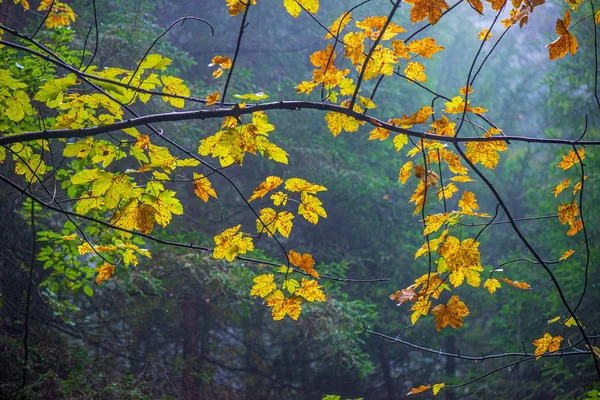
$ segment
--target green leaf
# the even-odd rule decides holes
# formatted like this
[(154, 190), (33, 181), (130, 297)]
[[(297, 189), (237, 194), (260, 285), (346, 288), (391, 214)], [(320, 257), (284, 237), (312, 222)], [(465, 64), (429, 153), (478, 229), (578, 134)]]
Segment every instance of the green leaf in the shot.
[(86, 286), (83, 287), (83, 290), (86, 295), (90, 297), (93, 297), (94, 292), (92, 288), (91, 287), (86, 285)]

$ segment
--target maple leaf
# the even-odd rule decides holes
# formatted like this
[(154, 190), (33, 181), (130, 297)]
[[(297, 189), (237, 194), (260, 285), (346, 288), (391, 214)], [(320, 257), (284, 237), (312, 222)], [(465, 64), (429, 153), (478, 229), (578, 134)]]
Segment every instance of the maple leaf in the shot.
[(302, 278), (302, 283), (300, 288), (296, 289), (295, 294), (304, 298), (309, 302), (315, 302), (313, 301), (323, 302), (327, 300), (321, 288), (316, 280), (313, 280)]
[(289, 14), (296, 18), (298, 17), (302, 10), (302, 6), (308, 12), (314, 14), (318, 12), (319, 8), (319, 0), (284, 0), (283, 4)]
[[(40, 11), (50, 10), (45, 20), (45, 24), (48, 29), (53, 29), (59, 27), (68, 26), (75, 21), (77, 16), (69, 5), (61, 2), (49, 0), (42, 0), (37, 10)], [(24, 2), (24, 8), (29, 9), (28, 3)], [(26, 3), (28, 7), (25, 7)]]
[(328, 190), (324, 186), (310, 183), (304, 179), (298, 178), (291, 178), (286, 180), (285, 185), (286, 190), (293, 192), (304, 192), (314, 194), (318, 192)]
[(557, 19), (556, 24), (556, 32), (559, 38), (545, 47), (549, 49), (549, 59), (553, 60), (564, 57), (569, 51), (572, 56), (576, 54), (578, 47), (578, 42), (574, 35), (569, 32), (568, 28), (571, 22), (569, 10), (565, 10), (564, 19)]
[(427, 235), (434, 232), (438, 231), (441, 227), (448, 219), (452, 214), (445, 213), (441, 214), (429, 215), (425, 217), (425, 227), (423, 235)]
[(453, 137), (455, 134), (455, 129), (456, 123), (450, 121), (444, 114), (441, 118), (435, 120), (431, 125), (435, 129), (434, 133), (441, 136), (446, 136)]
[(409, 117), (403, 114), (403, 118), (398, 121), (395, 121), (396, 123), (407, 127), (408, 128), (415, 124), (423, 124), (427, 122), (429, 118), (433, 113), (433, 109), (429, 106), (425, 106), (420, 109)]
[(517, 288), (525, 290), (531, 290), (531, 286), (525, 282), (524, 281), (520, 282), (516, 281), (513, 281), (508, 278), (505, 277), (501, 279), (508, 284), (509, 284)]
[(211, 182), (202, 174), (194, 173), (194, 193), (206, 203), (210, 196), (217, 198), (216, 191), (212, 187)]
[(324, 38), (325, 41), (335, 36), (337, 37), (345, 27), (352, 19), (352, 15), (351, 12), (345, 12), (332, 23), (329, 27), (327, 35)]
[(283, 211), (278, 213), (271, 208), (265, 208), (260, 210), (260, 218), (257, 218), (256, 225), (258, 233), (262, 233), (266, 232), (270, 238), (277, 230), (283, 236), (287, 238), (291, 232), (293, 225), (291, 221), (295, 216), (288, 211)]
[(448, 325), (455, 329), (463, 325), (463, 317), (468, 315), (469, 311), (465, 303), (459, 300), (459, 296), (454, 295), (449, 299), (446, 305), (439, 304), (431, 310), (431, 313), (436, 315), (435, 319), (436, 329), (440, 332), (442, 328), (446, 327)]
[(407, 393), (407, 395), (412, 395), (416, 394), (429, 390), (431, 387), (431, 385), (426, 385), (428, 386), (422, 385), (417, 388), (412, 388), (410, 392)]
[(569, 178), (567, 178), (556, 186), (553, 190), (553, 192), (556, 198), (564, 189), (566, 189), (571, 183), (571, 179)]
[(536, 346), (535, 354), (536, 360), (542, 357), (542, 355), (548, 352), (552, 353), (558, 351), (560, 348), (560, 344), (564, 339), (560, 336), (556, 336), (552, 337), (549, 333), (545, 333), (543, 337), (540, 338), (533, 341), (533, 345)]
[(395, 40), (391, 42), (392, 46), (393, 50), (394, 48), (394, 54), (399, 58), (410, 59), (411, 57), (409, 53), (409, 46), (405, 45), (404, 41), (400, 40)]
[(483, 287), (487, 288), (489, 293), (492, 294), (499, 288), (501, 288), (501, 284), (500, 283), (497, 279), (493, 278), (489, 278), (484, 282)]
[(115, 268), (115, 266), (107, 262), (104, 262), (102, 266), (97, 267), (95, 270), (99, 273), (96, 278), (96, 283), (99, 285), (104, 281), (110, 278), (114, 272)]
[(252, 288), (250, 294), (252, 296), (258, 296), (264, 298), (274, 291), (276, 288), (276, 284), (273, 282), (274, 278), (274, 274), (263, 274), (254, 278), (253, 280), (255, 284)]
[[(480, 163), (485, 167), (491, 169), (495, 168), (499, 160), (499, 152), (503, 152), (507, 150), (506, 142), (502, 141), (491, 141), (489, 142), (470, 142), (466, 144), (467, 150), (466, 148), (465, 154), (473, 164)], [(492, 128), (487, 133), (482, 136), (486, 137), (490, 137), (500, 132), (499, 130), (495, 130)]]
[(431, 273), (427, 273), (418, 278), (413, 282), (415, 282), (412, 286), (416, 290), (420, 286), (422, 286), (421, 290), (418, 291), (418, 296), (423, 298), (430, 296), (436, 299), (438, 299), (443, 290), (450, 290), (449, 286), (438, 276), (438, 273), (432, 272)]
[(463, 212), (468, 213), (472, 213), (473, 210), (479, 210), (479, 207), (476, 201), (476, 197), (474, 193), (468, 191), (464, 191), (463, 194), (462, 198), (459, 200), (458, 205), (462, 210)]
[(302, 192), (301, 197), (301, 202), (298, 209), (298, 214), (301, 215), (308, 221), (314, 225), (318, 224), (319, 216), (327, 219), (327, 214), (322, 206), (322, 202), (315, 196), (310, 195), (306, 192)]
[(273, 200), (274, 205), (277, 206), (283, 205), (284, 207), (287, 203), (288, 198), (288, 194), (286, 194), (280, 191), (277, 192), (270, 196), (270, 199)]
[(569, 231), (567, 233), (568, 236), (573, 236), (578, 232), (583, 229), (583, 221), (580, 219), (569, 223), (570, 227)]
[(358, 63), (363, 57), (364, 47), (364, 42), (365, 36), (363, 32), (350, 32), (345, 35), (343, 39), (344, 45), (344, 55), (351, 60), (351, 63), (354, 64)]
[(559, 261), (561, 261), (565, 260), (573, 254), (574, 254), (574, 250), (570, 249), (570, 250), (564, 252), (562, 256), (559, 259)]
[(413, 166), (413, 162), (409, 160), (409, 161), (404, 164), (401, 168), (399, 174), (399, 181), (405, 184), (409, 177), (410, 177), (412, 168)]
[[(394, 71), (394, 66), (398, 63), (398, 59), (390, 48), (385, 48), (380, 45), (372, 53), (364, 73), (363, 78), (365, 80), (369, 80), (377, 77), (381, 75), (386, 75), (390, 76)], [(362, 63), (356, 66), (358, 71), (362, 67)]]
[(288, 254), (288, 258), (291, 264), (299, 268), (310, 275), (317, 279), (321, 278), (318, 273), (314, 268), (315, 262), (311, 254), (305, 253), (301, 255), (297, 252), (291, 249)]
[(417, 251), (414, 258), (415, 259), (431, 251), (437, 251), (440, 244), (444, 241), (447, 234), (448, 234), (448, 230), (447, 229), (443, 231), (442, 232), (439, 237), (433, 240), (430, 240), (424, 243), (424, 245), (419, 249)]
[(359, 125), (364, 125), (365, 121), (359, 121), (352, 117), (341, 113), (333, 112), (328, 112), (325, 116), (325, 120), (327, 121), (330, 132), (335, 136), (339, 135), (343, 130), (347, 132), (357, 132)]
[(405, 302), (413, 301), (419, 296), (415, 292), (412, 286), (398, 291), (393, 294), (389, 295), (389, 298), (397, 303), (398, 306), (404, 303)]
[(226, 0), (226, 3), (229, 8), (228, 12), (232, 16), (236, 16), (243, 12), (246, 8), (248, 4), (255, 5), (256, 5), (256, 0)]
[(414, 303), (410, 310), (414, 311), (411, 316), (411, 321), (412, 325), (416, 325), (415, 324), (421, 316), (427, 315), (431, 306), (430, 300), (429, 302), (427, 297), (420, 298), (416, 303)]
[(564, 170), (566, 170), (573, 166), (574, 164), (579, 163), (579, 159), (583, 160), (584, 158), (585, 160), (585, 149), (582, 148), (577, 151), (577, 155), (572, 149), (567, 155), (563, 156), (563, 160), (556, 166)]
[(575, 200), (574, 199), (572, 203), (568, 203), (562, 204), (558, 206), (558, 217), (561, 224), (567, 224), (565, 223), (573, 224), (575, 221), (575, 217), (579, 215), (579, 209)]
[[(582, 188), (583, 184), (581, 180), (574, 186), (573, 191), (573, 195), (574, 195)], [(585, 175), (583, 180), (585, 181), (587, 179), (587, 175)]]
[(438, 254), (445, 258), (446, 264), (450, 272), (450, 281), (454, 287), (460, 286), (466, 277), (468, 285), (475, 287), (479, 287), (480, 283), (480, 276), (479, 272), (484, 271), (480, 264), (480, 253), (478, 249), (479, 243), (472, 238), (468, 238), (460, 242), (459, 239), (453, 236), (448, 236), (438, 250)]
[(442, 46), (437, 45), (436, 40), (432, 38), (426, 37), (426, 38), (415, 40), (409, 43), (408, 47), (408, 51), (415, 54), (425, 58), (432, 59), (432, 55), (437, 53), (445, 48)]
[(300, 297), (294, 296), (286, 298), (281, 290), (276, 290), (266, 297), (267, 306), (272, 307), (272, 316), (274, 320), (282, 320), (288, 314), (293, 320), (297, 320), (300, 314), (302, 301)]
[(375, 140), (379, 139), (381, 141), (386, 140), (390, 133), (390, 130), (386, 129), (382, 127), (377, 127), (370, 131), (368, 140)]
[(263, 198), (266, 194), (280, 186), (283, 181), (284, 180), (277, 176), (268, 176), (254, 191), (252, 195), (249, 197), (248, 201), (252, 201), (258, 198)]
[(424, 73), (425, 67), (421, 63), (417, 62), (409, 62), (406, 67), (404, 71), (405, 75), (411, 80), (422, 82), (426, 82), (427, 80), (426, 74)]
[(442, 15), (443, 11), (449, 8), (448, 4), (443, 0), (406, 0), (406, 3), (413, 5), (410, 11), (410, 16), (411, 22), (415, 23), (423, 20), (427, 17), (430, 24), (434, 25), (438, 22)]
[[(444, 383), (440, 383), (438, 384), (434, 384), (432, 388), (432, 391), (435, 397), (439, 393), (441, 389), (445, 388), (445, 384)], [(472, 2), (473, 1), (469, 2), (472, 3)]]
[[(365, 31), (365, 35), (372, 40), (376, 40), (379, 36), (387, 20), (387, 16), (373, 16), (365, 18), (363, 21), (357, 21), (355, 26)], [(388, 40), (394, 37), (399, 33), (406, 32), (406, 30), (400, 26), (392, 22), (390, 22), (380, 40)]]
[[(171, 76), (161, 76), (161, 80), (164, 86), (161, 93), (164, 93), (188, 97), (190, 96), (190, 91), (182, 79)], [(163, 101), (168, 102), (175, 107), (180, 108), (184, 108), (184, 101), (183, 99), (165, 96), (162, 96)]]
[(480, 40), (490, 40), (492, 36), (492, 34), (487, 28), (478, 33), (478, 39)]
[(216, 104), (216, 103), (220, 98), (220, 93), (217, 91), (207, 96), (206, 101), (206, 105), (208, 106)]
[(438, 199), (442, 201), (442, 198), (446, 199), (450, 199), (453, 195), (454, 193), (458, 192), (458, 189), (454, 183), (450, 183), (447, 185), (443, 186), (439, 188), (438, 195)]
[(214, 240), (217, 245), (214, 249), (213, 253), (213, 257), (219, 259), (225, 258), (227, 261), (231, 262), (239, 254), (244, 254), (248, 251), (254, 251), (254, 246), (251, 237), (244, 237), (242, 233), (238, 233), (241, 227), (241, 223), (237, 226), (227, 229), (220, 234), (214, 237)]

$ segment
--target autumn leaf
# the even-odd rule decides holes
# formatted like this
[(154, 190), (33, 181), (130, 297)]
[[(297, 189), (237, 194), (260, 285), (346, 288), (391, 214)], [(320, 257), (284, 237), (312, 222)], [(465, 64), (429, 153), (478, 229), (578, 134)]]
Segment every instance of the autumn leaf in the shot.
[(479, 210), (479, 206), (478, 206), (475, 194), (473, 192), (465, 191), (464, 191), (461, 199), (459, 200), (458, 205), (462, 210), (463, 212), (468, 213), (468, 214), (473, 212), (473, 210)]
[[(161, 76), (161, 80), (164, 86), (163, 85), (162, 93), (188, 97), (190, 96), (190, 91), (182, 79), (171, 76)], [(163, 101), (168, 102), (173, 106), (179, 108), (184, 108), (184, 100), (179, 98), (172, 97), (166, 96), (162, 96)]]
[(409, 161), (404, 164), (401, 168), (399, 174), (399, 181), (403, 183), (404, 185), (410, 176), (413, 165), (413, 162), (409, 160)]
[(268, 236), (270, 237), (278, 231), (281, 235), (287, 238), (291, 232), (293, 225), (292, 220), (295, 216), (288, 211), (277, 212), (271, 208), (265, 208), (260, 210), (260, 218), (257, 218), (256, 225), (258, 233), (262, 233), (267, 232)]
[(314, 14), (318, 12), (319, 8), (319, 0), (284, 0), (283, 4), (288, 13), (296, 19), (302, 11), (302, 7), (308, 12)]
[(563, 160), (556, 166), (564, 170), (566, 170), (573, 166), (574, 164), (579, 163), (579, 159), (583, 160), (584, 158), (585, 160), (585, 150), (586, 149), (582, 148), (577, 151), (577, 155), (573, 150), (570, 150), (568, 154), (564, 156), (563, 155)]
[(564, 252), (562, 256), (559, 259), (559, 261), (561, 261), (565, 260), (573, 254), (574, 254), (574, 250), (570, 249), (570, 250)]
[(549, 325), (556, 322), (562, 317), (559, 316), (557, 316), (547, 321), (548, 326)]
[[(68, 26), (76, 20), (76, 14), (70, 6), (62, 2), (49, 0), (42, 0), (37, 10), (40, 11), (50, 10), (45, 20), (46, 28), (51, 29), (59, 27)], [(28, 5), (25, 9), (29, 9)], [(25, 1), (24, 4), (28, 4)]]
[(327, 40), (334, 37), (334, 36), (338, 36), (345, 27), (352, 19), (351, 12), (346, 12), (339, 16), (329, 27), (327, 35), (323, 39)]
[(405, 289), (400, 290), (389, 296), (391, 300), (395, 301), (398, 306), (404, 303), (405, 302), (411, 302), (415, 300), (418, 296), (415, 292), (413, 287), (412, 286)]
[(216, 191), (212, 187), (211, 182), (202, 174), (194, 173), (194, 193), (206, 203), (210, 196), (217, 198)]
[(421, 316), (427, 315), (431, 306), (430, 300), (429, 302), (427, 297), (423, 297), (416, 302), (409, 310), (414, 311), (411, 316), (411, 321), (412, 325), (416, 325), (415, 324)]
[(311, 254), (305, 253), (301, 255), (297, 252), (291, 249), (288, 254), (288, 258), (291, 264), (299, 268), (303, 271), (307, 273), (317, 279), (321, 278), (318, 273), (314, 268), (315, 262)]
[(573, 317), (572, 316), (568, 318), (563, 322), (564, 325), (568, 327), (577, 326), (577, 323)]
[(443, 0), (406, 0), (406, 3), (413, 5), (410, 11), (410, 16), (411, 22), (415, 23), (423, 20), (427, 17), (430, 24), (434, 25), (438, 22), (442, 15), (443, 11), (449, 8), (448, 4)]
[[(364, 19), (364, 20), (356, 22), (356, 27), (362, 29), (367, 37), (372, 40), (376, 40), (379, 36), (387, 20), (387, 16), (372, 16)], [(380, 40), (388, 40), (394, 37), (399, 33), (406, 32), (406, 30), (400, 26), (392, 22), (390, 22)]]
[(575, 217), (579, 215), (579, 209), (576, 201), (574, 199), (572, 203), (559, 204), (558, 209), (558, 216), (560, 224), (565, 224), (569, 223), (571, 226), (575, 221)]
[(300, 288), (296, 289), (295, 294), (304, 298), (309, 302), (315, 302), (313, 301), (323, 302), (327, 300), (321, 288), (316, 280), (311, 280), (302, 278), (302, 283)]
[(524, 281), (520, 282), (516, 281), (513, 281), (508, 278), (505, 277), (501, 279), (508, 284), (509, 284), (517, 288), (525, 290), (531, 290), (531, 286), (525, 282)]
[(274, 274), (264, 274), (256, 277), (252, 280), (256, 283), (252, 288), (250, 294), (252, 296), (258, 296), (264, 298), (271, 293), (276, 289), (276, 284), (273, 282), (274, 278)]
[(456, 123), (450, 121), (446, 116), (442, 115), (441, 118), (435, 120), (430, 126), (434, 129), (434, 133), (437, 135), (453, 137), (455, 134), (455, 129)]
[(563, 20), (557, 18), (556, 25), (556, 32), (559, 38), (545, 47), (549, 49), (549, 59), (553, 60), (564, 57), (569, 51), (572, 56), (576, 54), (578, 47), (578, 42), (574, 35), (570, 33), (568, 28), (571, 21), (570, 12), (566, 9)]
[(427, 385), (427, 386), (422, 385), (417, 388), (412, 388), (410, 392), (407, 393), (407, 395), (412, 395), (416, 394), (421, 393), (430, 389), (431, 387), (431, 385)]
[(478, 39), (480, 40), (490, 40), (492, 36), (492, 34), (487, 28), (478, 33)]
[(442, 328), (446, 327), (448, 324), (453, 328), (457, 328), (463, 325), (463, 317), (469, 314), (469, 311), (465, 303), (459, 300), (459, 296), (452, 296), (449, 300), (446, 305), (439, 304), (431, 310), (431, 313), (436, 315), (435, 319), (436, 329), (440, 332)]
[(448, 219), (452, 214), (445, 213), (441, 214), (429, 215), (425, 217), (425, 227), (423, 235), (427, 235), (432, 233), (438, 231), (441, 227)]
[(319, 217), (327, 218), (327, 214), (325, 210), (322, 206), (322, 202), (315, 196), (310, 195), (306, 192), (302, 192), (301, 197), (301, 202), (298, 209), (298, 214), (303, 216), (306, 220), (315, 225), (318, 223)]
[(248, 251), (253, 251), (254, 247), (251, 237), (244, 237), (243, 233), (238, 233), (241, 227), (241, 223), (237, 226), (227, 229), (220, 234), (214, 237), (214, 240), (217, 246), (214, 248), (213, 257), (219, 259), (225, 258), (229, 262), (233, 261), (238, 254), (244, 254)]
[[(480, 163), (485, 167), (493, 170), (499, 161), (499, 152), (505, 152), (508, 148), (505, 141), (490, 141), (488, 142), (472, 142), (466, 143), (467, 150), (466, 148), (465, 154), (473, 164)], [(490, 137), (501, 132), (492, 128), (483, 137)]]
[(472, 238), (468, 238), (462, 241), (453, 236), (448, 236), (439, 248), (438, 253), (440, 256), (444, 257), (449, 271), (451, 272), (449, 279), (453, 286), (457, 287), (461, 285), (465, 278), (470, 286), (476, 287), (480, 287), (480, 273), (483, 269), (480, 264), (480, 253), (478, 249), (479, 243)]
[(96, 283), (99, 285), (104, 281), (110, 278), (114, 272), (115, 268), (115, 266), (107, 262), (104, 262), (102, 266), (100, 266), (95, 269), (98, 274), (96, 278)]
[(571, 183), (571, 179), (569, 178), (567, 178), (556, 186), (553, 190), (553, 192), (556, 198), (564, 189), (566, 189)]
[(408, 51), (418, 55), (425, 58), (432, 59), (432, 55), (437, 53), (445, 48), (442, 46), (437, 45), (436, 39), (431, 38), (427, 37), (425, 38), (411, 41), (408, 46)]
[[(406, 67), (404, 71), (405, 74), (409, 79), (420, 82), (426, 82), (427, 78), (425, 72), (425, 67), (421, 63), (417, 62), (409, 62)], [(422, 1), (428, 1), (424, 0)]]
[(543, 337), (533, 341), (533, 345), (537, 347), (535, 351), (536, 360), (542, 357), (542, 355), (548, 352), (552, 353), (558, 351), (560, 348), (560, 344), (564, 339), (560, 336), (556, 336), (552, 337), (549, 333), (545, 333)]
[(300, 314), (302, 299), (296, 295), (286, 298), (281, 290), (276, 290), (265, 298), (267, 306), (272, 307), (272, 316), (274, 320), (282, 320), (288, 314), (293, 320), (297, 320)]
[(429, 118), (433, 113), (433, 109), (429, 106), (425, 106), (420, 109), (416, 112), (409, 116), (403, 113), (403, 118), (395, 121), (393, 121), (397, 124), (405, 126), (408, 128), (415, 124), (423, 124), (427, 122)]
[(277, 176), (268, 176), (254, 191), (252, 195), (249, 197), (248, 201), (252, 201), (258, 198), (262, 198), (271, 191), (275, 189), (280, 186), (283, 181), (284, 180)]
[(492, 294), (499, 288), (501, 288), (501, 284), (500, 283), (497, 279), (493, 278), (489, 278), (484, 282), (483, 287), (487, 288), (489, 293)]
[(368, 140), (375, 140), (379, 139), (381, 141), (386, 140), (390, 133), (390, 130), (386, 129), (382, 127), (377, 127), (370, 131)]
[(216, 104), (216, 103), (220, 98), (220, 93), (217, 91), (207, 96), (206, 101), (206, 105), (208, 106)]
[[(434, 384), (432, 388), (432, 391), (435, 397), (439, 393), (441, 389), (445, 388), (445, 384), (444, 383), (440, 383), (438, 384)], [(473, 1), (469, 2), (472, 3), (472, 2)]]
[(248, 4), (255, 5), (256, 5), (256, 0), (226, 0), (226, 3), (229, 8), (229, 14), (232, 16), (236, 16), (245, 11), (246, 8)]
[(304, 179), (298, 178), (290, 178), (285, 181), (285, 186), (286, 190), (293, 192), (304, 192), (314, 194), (318, 192), (328, 190), (324, 186), (310, 183)]

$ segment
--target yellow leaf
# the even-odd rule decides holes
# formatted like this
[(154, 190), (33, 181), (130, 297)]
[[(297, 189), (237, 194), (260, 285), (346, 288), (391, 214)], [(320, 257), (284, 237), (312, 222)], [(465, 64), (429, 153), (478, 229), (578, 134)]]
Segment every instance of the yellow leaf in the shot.
[(556, 32), (559, 38), (545, 47), (549, 49), (549, 59), (552, 60), (564, 57), (569, 52), (573, 55), (575, 55), (578, 48), (578, 44), (577, 40), (573, 34), (569, 32), (570, 18), (570, 12), (566, 9), (563, 20), (557, 18), (556, 25)]
[(328, 190), (323, 186), (319, 185), (310, 183), (303, 179), (299, 178), (291, 178), (286, 180), (285, 185), (285, 189), (292, 192), (305, 192), (314, 194), (318, 192)]
[(381, 127), (376, 127), (371, 131), (368, 140), (375, 140), (379, 139), (381, 141), (385, 140), (389, 136), (390, 132), (389, 130)]
[(423, 235), (427, 235), (434, 232), (438, 231), (441, 227), (447, 220), (451, 215), (447, 213), (439, 214), (429, 215), (425, 217), (425, 227)]
[(99, 273), (96, 278), (96, 283), (99, 285), (105, 280), (109, 279), (112, 275), (114, 273), (115, 267), (115, 266), (107, 262), (103, 262), (105, 263), (101, 266), (96, 268), (95, 270)]
[(571, 316), (563, 322), (564, 325), (568, 327), (577, 326), (577, 323), (573, 317)]
[[(492, 141), (488, 142), (471, 142), (466, 144), (467, 148), (465, 152), (466, 155), (473, 164), (480, 163), (485, 167), (491, 169), (495, 168), (499, 160), (499, 156), (498, 152), (503, 152), (507, 150), (506, 142), (502, 141)], [(490, 137), (497, 132), (490, 129), (483, 137)]]
[(363, 59), (364, 46), (364, 42), (365, 36), (363, 32), (351, 32), (346, 34), (343, 38), (345, 52), (344, 53), (345, 57), (351, 60), (351, 64), (356, 64)]
[(435, 319), (436, 329), (440, 332), (442, 328), (446, 327), (448, 325), (455, 329), (463, 325), (463, 317), (468, 315), (469, 311), (465, 303), (459, 300), (459, 296), (453, 296), (448, 300), (447, 305), (439, 304), (431, 310), (431, 313), (436, 315)]
[(352, 19), (351, 12), (345, 12), (332, 23), (329, 27), (329, 32), (324, 39), (327, 40), (334, 37), (331, 35), (338, 36), (344, 28)]
[[(433, 391), (434, 396), (438, 396), (437, 395), (440, 391), (442, 389), (446, 386), (445, 385), (444, 383), (440, 383), (438, 384), (434, 384), (432, 388), (432, 393)], [(473, 0), (469, 1), (472, 2), (472, 1)]]
[(399, 174), (399, 181), (403, 184), (405, 184), (409, 177), (410, 177), (413, 164), (413, 162), (409, 160), (409, 161), (404, 164), (401, 168)]
[(583, 160), (584, 158), (585, 160), (585, 149), (582, 148), (577, 151), (577, 155), (572, 149), (566, 156), (563, 156), (563, 160), (557, 165), (560, 169), (566, 170), (573, 166), (574, 164), (579, 163), (579, 159)]
[(221, 56), (217, 55), (212, 58), (211, 63), (207, 65), (210, 67), (217, 65), (221, 67), (219, 68), (227, 69), (231, 68), (232, 64), (232, 60), (229, 57), (225, 56)]
[(442, 46), (437, 45), (436, 40), (429, 37), (418, 40), (411, 41), (408, 47), (409, 48), (409, 52), (417, 54), (425, 58), (432, 59), (432, 55), (440, 51), (446, 49)]
[(216, 104), (216, 103), (220, 98), (220, 93), (217, 91), (207, 96), (206, 101), (206, 105), (208, 106)]
[(86, 157), (93, 149), (94, 141), (92, 137), (88, 137), (88, 138), (69, 144), (64, 148), (63, 152), (63, 156), (68, 157), (76, 157), (81, 160)]
[(399, 134), (394, 137), (393, 141), (396, 151), (400, 151), (403, 147), (404, 145), (408, 144), (408, 136), (404, 134)]
[(567, 224), (565, 223), (573, 224), (575, 221), (575, 217), (579, 215), (579, 209), (576, 201), (574, 199), (572, 203), (568, 203), (562, 204), (558, 206), (558, 217), (561, 224)]
[(409, 117), (404, 114), (402, 119), (395, 121), (398, 124), (409, 127), (415, 124), (423, 124), (427, 122), (429, 118), (433, 113), (433, 109), (429, 106), (426, 106), (421, 108), (421, 109), (414, 113)]
[(359, 121), (354, 118), (341, 113), (333, 112), (328, 112), (325, 116), (330, 132), (335, 136), (339, 135), (343, 130), (347, 132), (356, 132), (360, 125), (364, 125), (365, 121)]
[[(171, 76), (161, 76), (161, 80), (164, 86), (161, 93), (164, 93), (188, 97), (190, 96), (190, 91), (182, 79)], [(183, 99), (165, 96), (162, 96), (163, 101), (168, 102), (175, 107), (180, 108), (184, 108), (184, 101)]]
[(284, 207), (287, 203), (288, 197), (288, 195), (280, 191), (279, 191), (271, 195), (270, 199), (273, 200), (274, 205), (277, 206), (283, 205)]
[(318, 272), (314, 268), (315, 262), (311, 254), (306, 253), (302, 255), (295, 251), (291, 249), (288, 255), (288, 258), (291, 264), (298, 267), (305, 272), (317, 279), (320, 279)]
[(276, 284), (273, 282), (274, 278), (274, 274), (263, 274), (254, 278), (253, 280), (255, 284), (252, 288), (250, 294), (252, 296), (258, 296), (264, 298), (274, 291), (276, 288)]
[(567, 178), (556, 186), (553, 190), (553, 192), (556, 198), (564, 189), (566, 189), (571, 183), (571, 179), (569, 178)]
[(548, 325), (558, 321), (561, 317), (559, 316), (557, 316), (547, 321), (547, 323)]
[(240, 13), (244, 12), (248, 4), (254, 5), (256, 4), (256, 0), (226, 0), (226, 3), (229, 8), (229, 13), (231, 16), (235, 16), (240, 14)]
[(244, 254), (248, 251), (253, 251), (254, 247), (251, 237), (243, 237), (243, 233), (238, 233), (242, 225), (240, 224), (232, 228), (227, 229), (220, 234), (214, 237), (215, 243), (218, 245), (214, 248), (213, 257), (219, 259), (225, 258), (227, 261), (231, 262), (239, 254)]
[(409, 310), (414, 311), (411, 317), (411, 321), (412, 325), (416, 325), (415, 324), (421, 316), (427, 315), (431, 306), (431, 302), (429, 301), (427, 297), (423, 297), (416, 302)]
[(549, 333), (545, 333), (543, 337), (533, 341), (533, 345), (536, 346), (535, 354), (537, 359), (541, 358), (541, 356), (547, 352), (551, 352), (550, 353), (558, 351), (560, 348), (560, 344), (564, 339), (560, 336), (556, 336), (552, 337)]
[[(360, 29), (364, 30), (366, 36), (375, 41), (380, 35), (384, 25), (387, 20), (387, 16), (372, 16), (366, 18), (362, 21), (357, 21), (355, 26)], [(390, 22), (380, 40), (388, 40), (394, 37), (399, 33), (406, 32), (406, 30), (400, 26), (392, 22)]]
[(559, 258), (559, 262), (560, 261), (564, 260), (571, 256), (574, 252), (575, 251), (571, 249), (569, 250), (564, 252), (562, 256)]
[(458, 192), (458, 189), (454, 183), (450, 183), (447, 185), (439, 188), (438, 195), (438, 199), (442, 201), (442, 198), (449, 199), (453, 196), (454, 193)]
[(194, 173), (194, 193), (206, 203), (210, 196), (217, 198), (217, 195), (215, 191), (212, 187), (212, 185), (208, 178), (201, 174)]
[(297, 85), (296, 87), (296, 91), (298, 94), (303, 93), (307, 95), (317, 86), (319, 85), (319, 82), (315, 81), (304, 81)]
[(443, 231), (442, 232), (439, 237), (433, 240), (426, 241), (422, 247), (416, 252), (414, 259), (415, 259), (429, 252), (430, 251), (437, 251), (440, 244), (441, 243), (445, 240), (445, 238), (448, 233), (448, 229), (447, 229)]
[(424, 74), (425, 68), (421, 63), (417, 62), (409, 62), (406, 67), (404, 71), (405, 74), (409, 79), (420, 82), (427, 82), (427, 78), (425, 72)]
[(323, 302), (327, 300), (321, 288), (316, 280), (311, 280), (302, 278), (302, 287), (295, 290), (296, 295), (301, 296), (309, 302), (315, 302), (313, 301)]
[(453, 236), (448, 236), (438, 250), (438, 254), (445, 258), (448, 269), (451, 273), (450, 278), (450, 282), (456, 287), (460, 286), (466, 277), (468, 284), (474, 287), (479, 287), (480, 283), (480, 273), (483, 269), (480, 264), (480, 253), (478, 249), (479, 243), (472, 238), (468, 238), (460, 242), (459, 239)]
[(453, 137), (455, 134), (455, 128), (456, 124), (454, 122), (450, 122), (448, 118), (444, 115), (439, 119), (435, 120), (431, 125), (434, 129), (434, 133), (437, 135)]
[(501, 288), (501, 284), (500, 283), (497, 279), (493, 278), (489, 278), (484, 282), (483, 287), (487, 288), (489, 293), (492, 294), (499, 288)]
[(318, 223), (319, 217), (327, 218), (327, 214), (322, 206), (322, 202), (315, 196), (310, 195), (306, 192), (302, 192), (301, 199), (301, 203), (298, 209), (298, 214), (303, 216), (306, 220), (315, 225)]
[(261, 198), (271, 191), (275, 189), (283, 183), (283, 179), (277, 176), (268, 176), (254, 191), (252, 195), (247, 201), (252, 201), (258, 198)]
[(478, 34), (478, 39), (481, 40), (490, 40), (492, 36), (492, 34), (487, 28), (483, 30)]
[[(573, 191), (573, 195), (575, 195), (581, 189), (583, 185), (581, 180), (574, 186)], [(585, 175), (583, 180), (585, 180), (587, 179), (587, 175)]]
[(430, 24), (434, 25), (438, 22), (442, 15), (443, 11), (449, 8), (448, 4), (443, 0), (406, 0), (406, 3), (413, 5), (410, 11), (410, 16), (411, 22), (415, 23), (423, 20), (427, 17)]
[(282, 320), (288, 314), (293, 320), (297, 320), (300, 314), (302, 301), (301, 298), (295, 295), (291, 297), (286, 298), (281, 290), (276, 290), (266, 297), (267, 306), (272, 307), (272, 316), (274, 320)]
[(287, 211), (277, 212), (271, 208), (265, 208), (260, 210), (260, 219), (257, 218), (256, 225), (258, 233), (262, 233), (267, 232), (269, 237), (278, 231), (283, 236), (287, 238), (291, 232), (293, 225), (291, 221), (294, 217), (294, 215)]
[(479, 210), (479, 207), (476, 201), (476, 197), (474, 193), (468, 191), (464, 191), (463, 194), (462, 198), (459, 200), (458, 205), (462, 210), (463, 212), (470, 213), (474, 210)]
[(293, 279), (287, 279), (283, 281), (282, 287), (285, 289), (291, 294), (295, 293), (297, 288), (301, 285), (300, 284), (297, 280)]

